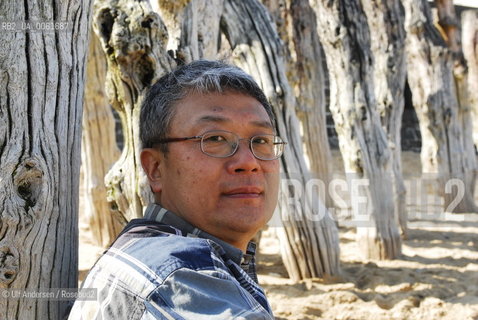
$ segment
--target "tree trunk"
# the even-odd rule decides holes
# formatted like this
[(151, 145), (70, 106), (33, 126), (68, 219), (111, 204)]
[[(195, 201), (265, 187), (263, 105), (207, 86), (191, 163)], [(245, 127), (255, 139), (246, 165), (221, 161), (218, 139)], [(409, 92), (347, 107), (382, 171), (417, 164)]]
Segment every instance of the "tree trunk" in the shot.
[[(86, 57), (91, 1), (63, 2), (55, 1), (44, 4), (37, 1), (28, 0), (23, 2), (3, 1), (0, 5), (3, 21), (9, 21), (17, 31), (3, 29), (0, 33), (0, 135), (0, 226), (0, 288), (26, 289), (43, 292), (51, 288), (76, 288), (78, 273), (78, 193), (80, 160), (81, 120)], [(3, 297), (0, 301), (0, 316), (5, 319), (59, 319), (66, 315), (68, 303), (44, 299), (21, 298), (17, 299)], [(28, 31), (22, 22), (30, 21), (35, 31)], [(36, 25), (35, 22), (47, 22), (57, 31), (47, 30), (47, 23)]]
[(334, 221), (330, 219), (315, 190), (306, 195), (303, 189), (312, 178), (304, 160), (299, 132), (299, 123), (295, 113), (295, 99), (286, 77), (283, 59), (283, 48), (266, 9), (258, 1), (252, 0), (237, 1), (226, 0), (221, 26), (232, 49), (235, 63), (252, 75), (262, 87), (273, 107), (277, 117), (276, 122), (279, 134), (289, 143), (282, 159), (283, 179), (280, 194), (279, 210), (281, 215), (275, 222), (284, 224), (279, 231), (283, 259), (290, 276), (295, 281), (306, 278), (336, 276), (339, 272), (339, 257), (338, 234)]
[[(263, 2), (269, 10), (276, 24), (280, 37), (285, 42), (286, 57), (287, 77), (292, 88), (296, 101), (296, 113), (300, 121), (303, 134), (304, 147), (312, 176), (322, 181), (326, 187), (330, 184), (330, 165), (332, 160), (327, 135), (326, 121), (325, 80), (325, 72), (322, 64), (323, 60), (323, 55), (319, 39), (317, 34), (316, 17), (307, 0), (284, 0), (276, 1), (264, 0)], [(333, 208), (333, 203), (327, 191), (322, 199), (328, 208)]]
[[(366, 258), (385, 259), (394, 259), (401, 253), (401, 241), (394, 214), (393, 184), (391, 178), (392, 155), (388, 146), (387, 137), (382, 127), (377, 109), (374, 88), (374, 74), (370, 35), (365, 14), (357, 1), (342, 0), (333, 2), (322, 0), (315, 0), (310, 2), (317, 15), (318, 31), (326, 56), (330, 79), (331, 110), (338, 134), (340, 147), (351, 188), (352, 206), (357, 227), (358, 244)], [(365, 203), (360, 204), (360, 199), (366, 199)]]
[(126, 0), (99, 0), (95, 2), (94, 19), (94, 29), (101, 41), (103, 49), (106, 54), (108, 67), (106, 89), (111, 104), (120, 115), (123, 131), (125, 145), (120, 158), (108, 173), (105, 179), (107, 185), (109, 201), (113, 202), (112, 206), (122, 214), (126, 220), (143, 216), (143, 207), (153, 200), (146, 178), (140, 164), (139, 155), (141, 148), (141, 143), (139, 137), (139, 119), (141, 99), (146, 88), (157, 80), (161, 74), (170, 70), (172, 62), (166, 51), (167, 32), (160, 18), (151, 8), (148, 2), (133, 2)]
[(449, 0), (434, 0), (438, 11), (439, 24), (444, 33), (447, 44), (452, 53), (453, 65), (452, 69), (456, 91), (458, 107), (458, 117), (459, 125), (462, 131), (462, 143), (464, 150), (464, 160), (469, 171), (465, 176), (464, 184), (466, 192), (464, 201), (457, 205), (455, 212), (466, 212), (478, 210), (474, 202), (474, 194), (477, 171), (478, 170), (473, 139), (473, 112), (470, 103), (468, 93), (468, 68), (461, 45), (461, 27), (455, 13), (453, 1)]
[(438, 181), (439, 192), (444, 198), (445, 210), (451, 212), (476, 212), (477, 208), (474, 203), (473, 197), (476, 169), (474, 158), (470, 156), (469, 146), (463, 131), (464, 114), (458, 101), (452, 69), (454, 64), (451, 52), (437, 30), (433, 25), (430, 10), (426, 1), (405, 0), (407, 40), (406, 40), (408, 80), (412, 93), (413, 103), (419, 119), (422, 138), (422, 169), (424, 174), (434, 174)]
[(474, 10), (468, 10), (463, 12), (461, 17), (462, 23), (462, 36), (463, 52), (467, 62), (468, 62), (468, 76), (467, 80), (468, 88), (468, 99), (472, 114), (474, 126), (473, 127), (473, 137), (474, 143), (478, 148), (478, 11)]
[(407, 238), (406, 190), (402, 174), (401, 157), (401, 127), (404, 104), (404, 90), (406, 78), (406, 65), (405, 48), (404, 11), (400, 2), (396, 0), (370, 0), (362, 1), (371, 32), (371, 48), (374, 58), (374, 79), (377, 110), (380, 116), (382, 125), (386, 133), (392, 157), (392, 171), (395, 215), (401, 230), (402, 236)]
[[(81, 151), (84, 189), (84, 211), (79, 213), (88, 223), (93, 235), (94, 241), (98, 246), (107, 247), (116, 237), (124, 226), (124, 219), (120, 220), (114, 216), (116, 211), (112, 210), (107, 200), (107, 194), (104, 177), (115, 161), (119, 158), (120, 152), (116, 144), (115, 131), (115, 121), (110, 107), (107, 101), (104, 88), (106, 73), (106, 60), (99, 41), (96, 35), (92, 34), (89, 47), (85, 93), (83, 120), (82, 153)], [(122, 219), (122, 215), (117, 215)]]
[(177, 61), (186, 63), (200, 59), (215, 59), (218, 51), (219, 28), (220, 17), (222, 13), (224, 0), (188, 0), (180, 2), (173, 0), (157, 0), (152, 2), (155, 11), (159, 13), (167, 28), (169, 37), (167, 49), (173, 52)]

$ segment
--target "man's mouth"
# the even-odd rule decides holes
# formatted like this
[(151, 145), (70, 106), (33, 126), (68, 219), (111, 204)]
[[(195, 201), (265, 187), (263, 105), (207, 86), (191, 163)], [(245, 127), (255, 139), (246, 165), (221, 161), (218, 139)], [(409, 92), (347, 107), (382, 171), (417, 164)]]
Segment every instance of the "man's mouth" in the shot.
[(254, 187), (239, 187), (241, 188), (237, 188), (229, 190), (228, 191), (223, 193), (224, 196), (231, 198), (258, 198), (262, 196), (263, 194), (263, 190), (262, 188)]

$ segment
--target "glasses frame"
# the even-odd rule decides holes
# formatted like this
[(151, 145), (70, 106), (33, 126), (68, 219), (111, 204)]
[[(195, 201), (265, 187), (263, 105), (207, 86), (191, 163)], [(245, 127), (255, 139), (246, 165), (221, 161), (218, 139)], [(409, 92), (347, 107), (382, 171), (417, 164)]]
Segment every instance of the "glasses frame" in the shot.
[[(249, 140), (249, 148), (256, 159), (267, 161), (275, 160), (281, 157), (283, 153), (285, 145), (288, 143), (283, 141), (281, 137), (277, 135), (271, 134), (262, 134), (253, 136), (250, 138), (241, 138), (235, 133), (229, 131), (223, 130), (211, 130), (205, 132), (201, 135), (197, 136), (183, 137), (174, 137), (162, 139), (154, 142), (154, 144), (158, 144), (178, 142), (184, 141), (195, 140), (200, 140), (200, 148), (203, 153), (209, 156), (217, 158), (225, 158), (233, 156), (237, 152), (241, 140)], [(235, 146), (230, 154), (223, 156), (219, 156), (208, 153), (204, 151), (203, 144), (203, 140), (205, 136), (209, 134), (215, 132), (223, 132), (234, 135), (237, 139)], [(281, 142), (273, 142), (274, 145), (280, 144), (282, 147), (281, 153), (277, 156), (271, 159), (267, 159), (259, 157), (254, 151), (254, 149), (252, 146), (252, 142), (256, 137), (260, 137), (263, 136), (273, 136), (275, 141), (275, 139), (279, 138)]]

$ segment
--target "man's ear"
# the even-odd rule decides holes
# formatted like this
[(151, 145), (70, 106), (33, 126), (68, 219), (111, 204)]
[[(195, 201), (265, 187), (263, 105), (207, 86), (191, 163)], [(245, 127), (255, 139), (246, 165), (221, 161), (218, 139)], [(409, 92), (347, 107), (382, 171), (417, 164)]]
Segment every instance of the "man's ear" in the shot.
[(148, 178), (150, 186), (154, 194), (161, 192), (162, 186), (162, 178), (161, 180), (162, 174), (163, 156), (161, 152), (155, 149), (151, 148), (146, 148), (141, 151), (140, 158), (141, 164), (145, 173)]

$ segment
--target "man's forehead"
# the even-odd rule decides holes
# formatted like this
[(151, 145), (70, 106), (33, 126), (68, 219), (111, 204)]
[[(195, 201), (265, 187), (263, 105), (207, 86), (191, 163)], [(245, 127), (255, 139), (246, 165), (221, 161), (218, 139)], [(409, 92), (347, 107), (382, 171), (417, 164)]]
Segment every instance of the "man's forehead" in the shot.
[[(234, 120), (226, 116), (218, 115), (210, 115), (206, 114), (199, 117), (195, 122), (196, 124), (209, 123), (213, 122), (214, 123), (223, 123), (225, 124), (234, 122)], [(260, 127), (267, 129), (273, 129), (273, 127), (270, 121), (271, 120), (249, 120), (248, 123), (255, 126)], [(213, 107), (216, 108), (224, 108), (222, 107)]]
[(253, 96), (239, 92), (229, 90), (221, 93), (214, 92), (210, 93), (192, 92), (188, 94), (183, 98), (175, 103), (171, 128), (173, 131), (177, 128), (182, 128), (188, 130), (192, 129), (196, 130), (203, 126), (210, 124), (218, 124), (231, 125), (241, 123), (250, 125), (254, 127), (270, 130), (274, 130), (270, 115), (264, 106)]

